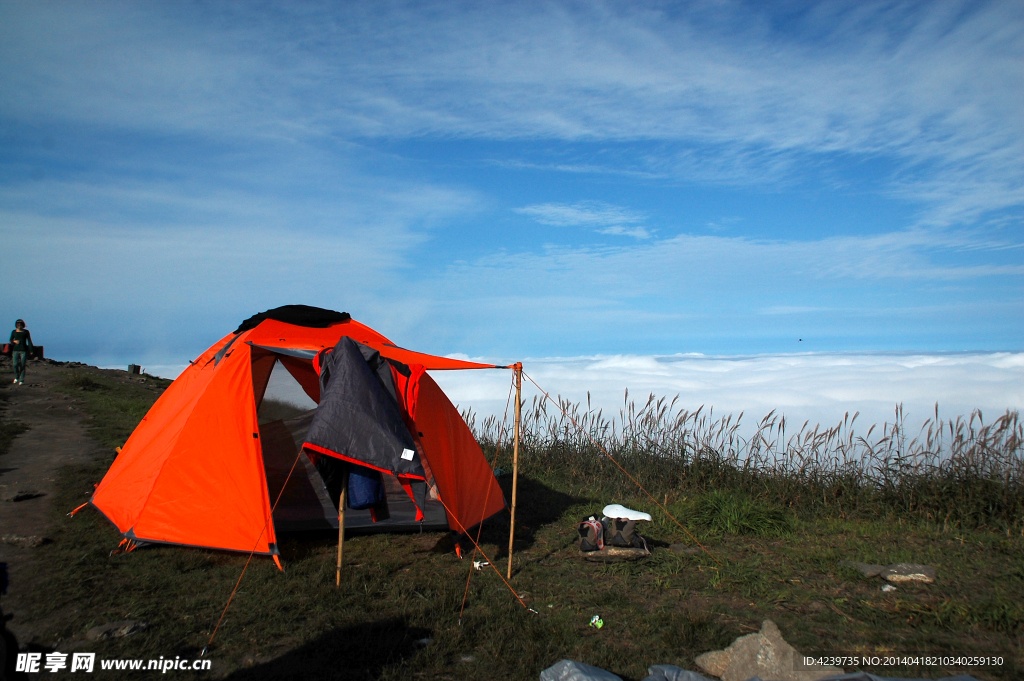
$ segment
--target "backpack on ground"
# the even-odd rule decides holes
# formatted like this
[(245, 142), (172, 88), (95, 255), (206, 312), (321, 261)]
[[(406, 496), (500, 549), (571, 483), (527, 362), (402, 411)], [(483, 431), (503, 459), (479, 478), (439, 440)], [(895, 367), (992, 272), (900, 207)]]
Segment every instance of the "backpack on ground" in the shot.
[(604, 529), (604, 544), (611, 546), (647, 549), (646, 542), (635, 529), (636, 521), (623, 518), (603, 518)]
[(605, 544), (604, 536), (605, 534), (605, 529), (600, 519), (596, 515), (592, 515), (577, 524), (577, 528), (580, 538), (580, 550), (586, 552), (595, 551), (603, 549)]

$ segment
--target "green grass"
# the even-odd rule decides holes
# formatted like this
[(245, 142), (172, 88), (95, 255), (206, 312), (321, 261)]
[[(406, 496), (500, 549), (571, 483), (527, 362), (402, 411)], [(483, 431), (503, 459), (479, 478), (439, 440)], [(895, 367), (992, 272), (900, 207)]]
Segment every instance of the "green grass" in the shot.
[(89, 435), (110, 450), (123, 445), (157, 398), (172, 381), (150, 375), (143, 378), (129, 377), (125, 371), (95, 369), (91, 367), (65, 369), (63, 383), (57, 390), (77, 397), (85, 402), (92, 418), (89, 428)]
[[(1005, 667), (969, 670), (980, 679), (1013, 679), (1020, 672), (1024, 549), (1020, 540), (982, 531), (944, 532), (933, 526), (845, 521), (794, 522), (789, 535), (767, 538), (727, 533), (709, 545), (720, 564), (707, 555), (678, 555), (662, 548), (645, 562), (607, 565), (585, 563), (576, 553), (571, 524), (600, 502), (569, 499), (556, 518), (523, 504), (517, 511), (523, 525), (515, 556), (513, 585), (537, 615), (520, 607), (493, 572), (474, 572), (463, 620), (458, 618), (469, 562), (455, 559), (446, 534), (354, 536), (347, 540), (343, 588), (333, 587), (334, 537), (292, 537), (281, 542), (286, 571), (281, 573), (265, 558), (253, 561), (210, 653), (217, 676), (256, 661), (243, 675), (287, 676), (285, 672), (317, 675), (343, 664), (360, 671), (347, 678), (535, 678), (541, 669), (564, 657), (586, 661), (638, 680), (653, 663), (673, 663), (690, 669), (697, 654), (727, 645), (737, 636), (754, 631), (765, 617), (777, 622), (788, 640), (804, 653), (876, 653), (888, 651), (1004, 655)], [(123, 619), (144, 619), (154, 626), (142, 635), (89, 645), (104, 657), (193, 656), (204, 645), (243, 566), (244, 556), (163, 546), (110, 557), (119, 536), (98, 514), (86, 511), (72, 519), (58, 517), (53, 543), (39, 549), (48, 586), (35, 605), (39, 617), (53, 622), (47, 641), (76, 638), (94, 624)], [(880, 583), (838, 564), (843, 559), (885, 563), (911, 561), (936, 565), (939, 583), (881, 593)], [(484, 549), (503, 571), (507, 527), (497, 524), (484, 531)], [(102, 470), (69, 471), (62, 484), (71, 493), (58, 501), (70, 507), (85, 484)], [(649, 534), (659, 544), (686, 540), (665, 522), (654, 522)], [(869, 670), (890, 675), (938, 676), (954, 670), (892, 668)], [(594, 614), (601, 614), (606, 626), (599, 631), (586, 625)], [(543, 485), (524, 478), (524, 488), (543, 496)], [(414, 645), (422, 637), (434, 639), (425, 649)]]
[(768, 537), (790, 533), (793, 519), (792, 513), (781, 507), (775, 507), (764, 501), (756, 500), (735, 492), (714, 490), (697, 497), (691, 505), (680, 504), (675, 515), (691, 518), (694, 525), (704, 531), (707, 536), (712, 537), (727, 534)]
[[(456, 559), (447, 533), (351, 536), (346, 542), (346, 565), (341, 589), (334, 588), (335, 536), (286, 536), (280, 541), (285, 573), (265, 559), (254, 558), (210, 652), (215, 670), (203, 678), (366, 678), (535, 679), (542, 669), (565, 657), (609, 669), (626, 679), (641, 679), (650, 664), (669, 663), (695, 670), (693, 658), (758, 629), (764, 618), (775, 620), (787, 640), (805, 654), (905, 653), (1002, 655), (1005, 665), (965, 670), (895, 667), (864, 669), (880, 675), (937, 677), (965, 671), (981, 679), (1017, 679), (1024, 669), (1024, 539), (1002, 505), (976, 523), (956, 522), (884, 499), (885, 489), (874, 488), (856, 503), (879, 502), (877, 507), (803, 501), (793, 479), (739, 467), (711, 449), (676, 457), (628, 444), (614, 453), (714, 554), (674, 554), (666, 546), (691, 540), (586, 442), (561, 437), (529, 440), (522, 453), (513, 586), (536, 614), (522, 608), (493, 571), (473, 572), (464, 613), (459, 617), (470, 562)], [(32, 590), (33, 612), (45, 631), (37, 642), (61, 650), (96, 623), (141, 618), (152, 626), (140, 635), (79, 646), (105, 657), (195, 657), (205, 643), (244, 565), (245, 556), (176, 547), (152, 547), (110, 556), (121, 535), (93, 509), (66, 517), (102, 475), (109, 461), (63, 471), (55, 504), (53, 542), (37, 549), (39, 567)], [(93, 417), (91, 433), (106, 446), (120, 445), (165, 384), (123, 380), (119, 372), (70, 371), (63, 389), (84, 399)], [(601, 565), (579, 559), (573, 523), (613, 501), (652, 512), (655, 520), (640, 529), (656, 548), (643, 562)], [(937, 583), (881, 592), (882, 582), (839, 564), (844, 560), (878, 563), (917, 562), (936, 566)], [(484, 527), (483, 549), (505, 571), (508, 517)], [(826, 500), (861, 494), (855, 487), (830, 488), (820, 483)], [(601, 630), (587, 625), (596, 613), (606, 622)], [(508, 498), (510, 476), (501, 477)]]

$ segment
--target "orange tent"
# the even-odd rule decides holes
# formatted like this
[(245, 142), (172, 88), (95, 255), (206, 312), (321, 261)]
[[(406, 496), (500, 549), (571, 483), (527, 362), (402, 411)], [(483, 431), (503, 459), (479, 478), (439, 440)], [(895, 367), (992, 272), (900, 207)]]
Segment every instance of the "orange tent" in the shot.
[[(284, 479), (280, 465), (272, 466), (269, 443), (272, 433), (256, 417), (274, 367), (279, 361), (315, 403), (319, 403), (319, 381), (313, 365), (314, 357), (346, 336), (379, 352), (382, 357), (429, 370), (507, 368), (418, 353), (398, 347), (382, 335), (344, 314), (300, 306), (286, 306), (255, 316), (207, 350), (170, 385), (132, 433), (90, 500), (128, 539), (277, 555), (275, 524), (286, 511), (291, 480), (276, 511), (271, 510)], [(422, 374), (414, 425), (422, 456), (432, 474), (434, 493), (443, 505), (447, 526), (461, 533), (505, 508), (503, 495), (479, 447), (459, 412), (428, 374)]]

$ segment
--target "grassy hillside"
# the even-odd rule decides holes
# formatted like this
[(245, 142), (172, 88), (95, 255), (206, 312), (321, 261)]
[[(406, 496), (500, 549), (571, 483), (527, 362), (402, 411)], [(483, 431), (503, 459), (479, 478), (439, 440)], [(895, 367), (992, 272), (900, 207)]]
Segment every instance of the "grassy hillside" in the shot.
[[(589, 438), (580, 435), (560, 414), (550, 418), (543, 407), (528, 408), (520, 480), (513, 586), (534, 613), (521, 606), (495, 573), (456, 558), (447, 533), (352, 536), (346, 543), (346, 566), (340, 590), (334, 587), (335, 536), (298, 535), (282, 538), (283, 574), (266, 559), (254, 559), (212, 647), (213, 678), (530, 678), (563, 657), (601, 666), (629, 679), (642, 679), (649, 664), (670, 663), (693, 669), (696, 656), (758, 629), (763, 618), (773, 618), (788, 641), (807, 654), (966, 654), (1003, 656), (1004, 665), (972, 668), (878, 667), (864, 670), (887, 676), (942, 676), (964, 671), (982, 679), (1018, 679), (1024, 671), (1024, 528), (1022, 520), (1020, 427), (1012, 414), (998, 426), (932, 424), (946, 434), (946, 452), (924, 451), (936, 438), (906, 439), (901, 426), (886, 428), (883, 442), (831, 429), (778, 437), (778, 421), (756, 444), (740, 439), (731, 421), (714, 421), (654, 402), (626, 414), (614, 425), (576, 408), (574, 416), (714, 554), (668, 550), (691, 540), (613, 467)], [(102, 474), (112, 458), (63, 473), (51, 543), (40, 548), (34, 613), (47, 626), (41, 645), (98, 652), (101, 657), (197, 657), (245, 563), (245, 555), (160, 546), (110, 556), (121, 536), (94, 509), (66, 518)], [(64, 389), (86, 400), (94, 417), (92, 435), (110, 449), (122, 443), (167, 382), (125, 383), (112, 372), (68, 370)], [(644, 562), (602, 565), (580, 560), (573, 524), (611, 501), (647, 510), (656, 518), (644, 529), (656, 551)], [(877, 563), (914, 562), (936, 566), (937, 583), (881, 592), (882, 583), (841, 564), (845, 560)], [(94, 624), (126, 619), (146, 620), (151, 628), (127, 638), (76, 644)], [(508, 532), (507, 516), (484, 527), (482, 547), (504, 572)], [(477, 428), (489, 457), (494, 453), (500, 428), (493, 421)], [(876, 454), (859, 468), (848, 465), (866, 447)], [(509, 448), (503, 446), (496, 465), (507, 470)], [(602, 630), (587, 626), (594, 614), (604, 618)], [(499, 478), (509, 498), (510, 475)]]

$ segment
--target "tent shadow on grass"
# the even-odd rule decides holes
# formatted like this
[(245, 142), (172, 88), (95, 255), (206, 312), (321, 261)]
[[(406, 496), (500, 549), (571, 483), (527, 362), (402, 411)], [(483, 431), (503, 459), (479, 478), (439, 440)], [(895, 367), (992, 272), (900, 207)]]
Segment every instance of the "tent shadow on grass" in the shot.
[[(535, 479), (520, 475), (518, 481), (515, 545), (515, 550), (523, 550), (534, 546), (536, 532), (542, 527), (559, 521), (568, 509), (587, 502), (587, 498), (573, 496), (553, 489)], [(283, 533), (280, 544), (283, 559), (294, 561), (319, 553), (326, 547), (337, 543), (337, 530), (317, 530)], [(505, 510), (484, 523), (480, 539), (482, 543), (496, 544), (499, 548), (492, 558), (507, 557), (507, 549), (509, 525), (509, 511)], [(436, 552), (448, 552), (453, 550), (451, 535), (447, 533), (440, 534), (435, 531), (430, 534), (438, 535), (437, 544), (430, 550)], [(500, 477), (499, 482), (506, 500), (510, 502), (512, 479), (510, 475)], [(346, 531), (346, 538), (372, 533), (372, 527)], [(398, 536), (419, 534), (413, 527), (403, 532), (390, 531)], [(471, 549), (471, 542), (463, 539), (463, 547)], [(476, 538), (476, 528), (472, 528), (470, 534)], [(564, 531), (569, 532), (573, 529), (567, 524)]]
[[(544, 526), (560, 521), (563, 516), (571, 507), (586, 503), (589, 499), (560, 492), (535, 479), (520, 474), (518, 480), (516, 518), (515, 551), (525, 550), (534, 546), (536, 533)], [(488, 543), (495, 543), (500, 547), (498, 553), (491, 558), (507, 557), (508, 532), (509, 528), (509, 513), (506, 511), (484, 524), (481, 541)], [(505, 475), (498, 479), (507, 502), (511, 503), (511, 493), (512, 479), (511, 475)], [(565, 532), (573, 532), (573, 526), (566, 525)]]
[(419, 648), (417, 642), (430, 636), (431, 632), (425, 628), (410, 627), (402, 620), (396, 618), (335, 629), (323, 634), (312, 641), (271, 660), (250, 668), (238, 670), (225, 678), (231, 681), (246, 681), (262, 679), (377, 679), (386, 666), (397, 663), (415, 654)]

